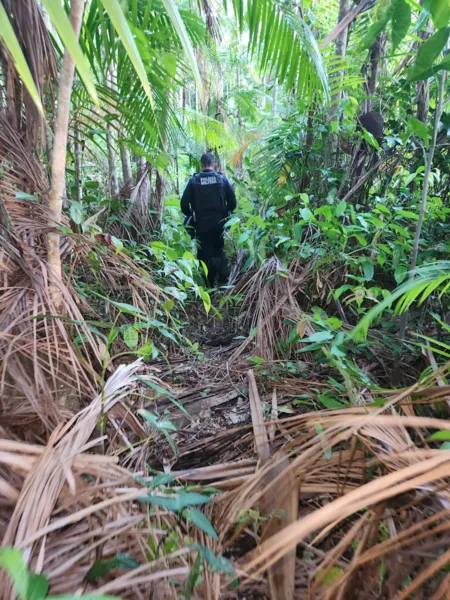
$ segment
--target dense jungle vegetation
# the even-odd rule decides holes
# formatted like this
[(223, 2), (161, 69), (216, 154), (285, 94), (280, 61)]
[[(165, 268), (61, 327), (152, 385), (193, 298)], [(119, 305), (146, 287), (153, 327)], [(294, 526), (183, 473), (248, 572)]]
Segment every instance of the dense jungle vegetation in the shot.
[[(41, 600), (45, 598), (348, 600), (449, 599), (450, 583), (450, 301), (450, 0), (0, 0), (0, 599)], [(184, 226), (179, 199), (205, 151), (213, 152), (235, 191), (239, 205), (225, 224), (225, 246), (232, 270), (227, 286), (212, 288), (205, 283), (205, 264), (197, 259), (197, 245)]]

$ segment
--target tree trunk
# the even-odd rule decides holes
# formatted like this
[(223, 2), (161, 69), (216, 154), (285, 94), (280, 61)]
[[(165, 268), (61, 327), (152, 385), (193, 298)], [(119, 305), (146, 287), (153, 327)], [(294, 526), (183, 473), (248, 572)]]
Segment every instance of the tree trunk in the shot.
[[(430, 177), (436, 146), (439, 124), (443, 110), (443, 99), (447, 78), (446, 73), (442, 73), (440, 77), (434, 120), (434, 125), (432, 138), (426, 161), (426, 167), (424, 175), (421, 203), (415, 234), (411, 259), (409, 275), (409, 279), (414, 278), (418, 260), (419, 246), (426, 209)], [(406, 310), (402, 315), (399, 321), (399, 333), (398, 338), (402, 347), (405, 339), (408, 320), (408, 313)], [(394, 365), (393, 376), (393, 381), (396, 383), (395, 377), (398, 377), (398, 368), (400, 365), (401, 355), (400, 353)]]
[(373, 107), (373, 101), (372, 96), (375, 94), (380, 64), (380, 59), (384, 56), (386, 44), (386, 33), (384, 32), (377, 37), (369, 52), (370, 70), (370, 74), (365, 76), (366, 84), (366, 92), (368, 97), (365, 101), (364, 106), (364, 113), (370, 112)]
[[(119, 194), (119, 183), (117, 174), (116, 159), (116, 143), (115, 145), (116, 137), (115, 132), (110, 123), (107, 124), (107, 134), (106, 139), (107, 143), (108, 171), (109, 191), (111, 198), (116, 198)], [(113, 90), (117, 89), (115, 84), (116, 80), (116, 74), (114, 66), (111, 66), (109, 73), (109, 81), (106, 81), (106, 86)]]
[[(54, 228), (60, 225), (61, 221), (63, 195), (65, 185), (66, 153), (68, 137), (70, 102), (74, 76), (75, 65), (69, 52), (65, 49), (58, 90), (58, 103), (55, 127), (55, 134), (52, 158), (52, 182), (49, 200), (49, 225)], [(60, 250), (60, 236), (57, 231), (53, 231), (48, 234), (48, 258), (50, 289), (50, 294), (56, 309), (60, 308), (62, 300), (61, 293), (62, 270)], [(71, 0), (71, 21), (77, 40), (80, 32), (84, 7), (84, 0)]]
[(124, 144), (120, 144), (120, 152), (122, 168), (123, 178), (123, 183), (124, 187), (132, 185), (133, 181), (133, 177), (130, 156), (128, 150)]
[(119, 193), (119, 186), (116, 167), (116, 161), (114, 145), (114, 138), (110, 124), (107, 127), (108, 132), (107, 135), (107, 144), (108, 166), (108, 173), (109, 191), (111, 198), (117, 197)]
[[(328, 147), (326, 151), (327, 157), (327, 163), (331, 165), (337, 163), (339, 159), (338, 146), (338, 136), (337, 132), (339, 103), (343, 96), (343, 91), (338, 91), (332, 96), (328, 114), (328, 121), (335, 124), (330, 126), (331, 130)], [(345, 59), (348, 42), (348, 27), (346, 27), (336, 39), (335, 44), (335, 53), (341, 60)], [(352, 0), (341, 0), (337, 23), (339, 24), (347, 15), (350, 11), (352, 7)], [(330, 84), (337, 84), (342, 81), (345, 74), (345, 70), (340, 70), (330, 77)]]
[(278, 84), (278, 80), (276, 77), (273, 82), (272, 97), (271, 115), (274, 120), (277, 116), (277, 104)]
[(82, 146), (80, 138), (80, 134), (79, 129), (77, 124), (75, 124), (74, 129), (74, 138), (75, 136), (74, 145), (75, 169), (76, 191), (76, 200), (81, 203), (83, 196), (83, 187), (82, 164)]

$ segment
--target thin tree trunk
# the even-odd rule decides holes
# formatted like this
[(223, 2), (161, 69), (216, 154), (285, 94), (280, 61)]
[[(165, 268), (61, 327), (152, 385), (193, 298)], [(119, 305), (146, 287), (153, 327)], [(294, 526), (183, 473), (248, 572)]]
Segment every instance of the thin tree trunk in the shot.
[[(55, 135), (52, 158), (52, 182), (49, 200), (49, 224), (53, 229), (61, 224), (62, 204), (65, 184), (66, 152), (68, 137), (70, 102), (73, 83), (75, 66), (69, 52), (65, 49), (58, 90), (58, 104), (55, 128)], [(60, 236), (58, 232), (52, 231), (47, 236), (50, 291), (51, 297), (57, 309), (61, 307), (62, 300), (60, 286), (62, 279), (62, 270), (60, 250)], [(71, 0), (71, 22), (77, 39), (80, 32), (84, 7), (84, 0)]]
[[(414, 278), (417, 265), (419, 249), (420, 238), (422, 231), (423, 223), (426, 210), (430, 178), (431, 171), (436, 147), (439, 123), (443, 112), (443, 101), (444, 91), (447, 79), (446, 72), (441, 77), (438, 90), (438, 96), (436, 104), (433, 133), (431, 142), (426, 161), (426, 167), (424, 175), (421, 203), (419, 214), (419, 219), (417, 221), (410, 266), (409, 279)], [(399, 323), (399, 340), (402, 347), (405, 338), (408, 321), (408, 313), (406, 310), (401, 317)], [(395, 366), (399, 367), (400, 357), (399, 355)], [(397, 368), (393, 370), (396, 372)]]
[(83, 196), (83, 188), (82, 165), (82, 148), (79, 129), (77, 124), (75, 124), (74, 129), (74, 135), (75, 139), (74, 144), (75, 168), (76, 190), (76, 200), (81, 203)]
[(368, 77), (366, 75), (366, 92), (368, 97), (365, 101), (363, 113), (371, 112), (373, 105), (373, 101), (372, 96), (375, 94), (380, 64), (385, 52), (386, 44), (386, 34), (385, 32), (379, 35), (370, 49), (369, 53), (370, 69), (370, 73)]
[[(335, 128), (331, 126), (331, 132), (328, 147), (326, 151), (328, 155), (328, 163), (332, 164), (338, 161), (338, 143), (337, 126)], [(345, 59), (348, 42), (348, 27), (345, 27), (341, 33), (337, 37), (335, 43), (335, 53), (341, 60)], [(338, 91), (332, 96), (328, 114), (329, 123), (338, 121), (337, 115), (339, 108), (339, 102), (343, 96), (343, 91)], [(341, 0), (339, 9), (338, 24), (345, 18), (352, 8), (352, 0)], [(345, 70), (339, 70), (330, 78), (332, 83), (337, 83), (342, 81), (345, 74)]]
[(412, 254), (410, 272), (408, 277), (413, 278), (417, 263), (419, 248), (419, 244), (426, 208), (430, 177), (436, 146), (439, 125), (443, 109), (443, 99), (445, 86), (447, 77), (445, 73), (440, 75), (440, 79), (435, 114), (434, 126), (432, 139), (429, 150), (426, 163), (426, 168), (424, 176), (423, 188), (419, 218), (417, 222)]
[(279, 79), (275, 78), (273, 83), (272, 96), (271, 116), (275, 119), (277, 116), (277, 102), (278, 84), (278, 80)]
[(120, 144), (120, 152), (122, 168), (123, 178), (123, 185), (125, 186), (129, 185), (133, 183), (133, 177), (130, 156), (128, 150), (124, 144)]
[[(112, 198), (116, 198), (119, 194), (119, 182), (118, 180), (116, 163), (115, 132), (109, 122), (107, 128), (107, 134), (106, 138), (107, 144), (108, 166), (109, 191)], [(116, 88), (116, 74), (114, 66), (111, 66), (109, 73), (109, 81), (105, 81), (108, 88), (115, 90)]]

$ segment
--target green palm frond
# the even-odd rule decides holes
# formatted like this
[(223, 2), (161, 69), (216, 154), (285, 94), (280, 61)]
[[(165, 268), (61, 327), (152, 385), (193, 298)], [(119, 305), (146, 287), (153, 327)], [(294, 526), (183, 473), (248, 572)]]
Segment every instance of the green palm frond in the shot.
[(314, 93), (320, 91), (328, 100), (329, 96), (328, 81), (325, 66), (317, 42), (311, 29), (302, 17), (284, 4), (276, 0), (233, 0), (232, 4), (241, 32), (247, 24), (249, 33), (249, 53), (257, 58), (260, 68), (265, 72), (269, 72), (283, 84), (290, 88), (295, 87), (298, 94), (312, 101)]
[(410, 279), (393, 291), (391, 295), (370, 310), (359, 322), (353, 331), (353, 336), (355, 340), (365, 339), (369, 328), (375, 320), (379, 318), (385, 310), (389, 308), (396, 302), (396, 312), (399, 314), (406, 312), (416, 300), (421, 304), (434, 292), (439, 289), (441, 295), (445, 294), (450, 288), (450, 261), (441, 261), (423, 266), (417, 269), (415, 277)]
[(186, 130), (189, 137), (194, 141), (204, 145), (202, 147), (216, 148), (220, 148), (223, 153), (228, 154), (236, 150), (237, 146), (236, 140), (229, 128), (222, 123), (210, 117), (195, 111), (187, 109), (185, 112), (186, 122)]

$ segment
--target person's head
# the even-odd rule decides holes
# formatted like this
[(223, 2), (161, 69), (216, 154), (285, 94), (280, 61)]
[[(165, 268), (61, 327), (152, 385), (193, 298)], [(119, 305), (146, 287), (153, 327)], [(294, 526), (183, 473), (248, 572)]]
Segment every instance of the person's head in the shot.
[(202, 169), (214, 169), (216, 165), (216, 159), (213, 153), (209, 152), (208, 152), (204, 154), (203, 154), (200, 161)]

